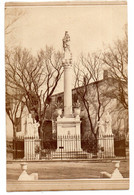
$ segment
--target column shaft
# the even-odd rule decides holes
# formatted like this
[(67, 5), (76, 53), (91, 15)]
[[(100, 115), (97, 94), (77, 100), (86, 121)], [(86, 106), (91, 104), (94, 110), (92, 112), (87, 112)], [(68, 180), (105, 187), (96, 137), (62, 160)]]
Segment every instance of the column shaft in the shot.
[(72, 67), (70, 66), (64, 66), (64, 116), (67, 117), (71, 116), (72, 114)]

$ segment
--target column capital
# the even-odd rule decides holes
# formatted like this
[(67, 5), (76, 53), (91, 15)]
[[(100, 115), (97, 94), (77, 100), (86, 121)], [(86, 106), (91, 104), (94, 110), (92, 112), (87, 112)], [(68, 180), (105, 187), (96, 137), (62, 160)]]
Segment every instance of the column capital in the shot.
[(68, 67), (72, 67), (72, 59), (68, 60), (66, 59), (62, 61), (63, 68), (64, 66), (65, 68)]

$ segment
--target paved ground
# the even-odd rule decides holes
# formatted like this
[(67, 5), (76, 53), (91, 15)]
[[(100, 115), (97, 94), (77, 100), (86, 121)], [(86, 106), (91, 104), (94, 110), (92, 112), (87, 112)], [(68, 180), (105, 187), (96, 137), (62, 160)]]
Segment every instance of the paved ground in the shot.
[[(29, 162), (28, 165), (28, 174), (30, 174), (34, 172), (37, 172), (39, 176), (39, 179), (73, 179), (92, 178), (99, 178), (100, 176), (100, 172), (102, 171), (106, 171), (110, 173), (112, 173), (114, 169), (114, 164), (111, 162), (99, 162), (80, 161), (76, 162)], [(21, 172), (21, 168), (20, 163), (16, 162), (12, 162), (14, 163), (8, 163), (7, 166), (7, 180), (17, 180)], [(127, 161), (123, 161), (120, 163), (120, 167), (119, 169), (125, 179), (129, 177), (129, 164)]]
[(107, 179), (77, 179), (65, 179), (47, 180), (28, 181), (8, 181), (7, 184), (7, 190), (8, 192), (25, 191), (55, 191), (60, 190), (64, 191), (71, 190), (114, 190), (121, 190), (119, 189), (125, 190), (129, 189), (129, 180), (128, 178), (124, 178), (122, 179), (115, 180)]

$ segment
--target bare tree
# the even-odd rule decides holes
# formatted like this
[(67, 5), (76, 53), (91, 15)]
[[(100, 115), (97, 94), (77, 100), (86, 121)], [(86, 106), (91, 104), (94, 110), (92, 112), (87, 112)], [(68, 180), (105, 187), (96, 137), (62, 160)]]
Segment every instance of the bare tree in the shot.
[(100, 120), (101, 116), (102, 116), (107, 105), (110, 102), (111, 98), (106, 98), (103, 96), (103, 92), (107, 90), (108, 90), (108, 85), (100, 82), (100, 77), (102, 69), (102, 63), (100, 55), (96, 54), (88, 54), (88, 56), (87, 57), (81, 56), (80, 61), (80, 62), (75, 65), (75, 74), (76, 78), (75, 83), (76, 91), (78, 95), (78, 97), (82, 103), (86, 111), (88, 120), (89, 122), (89, 133), (91, 130), (91, 132), (95, 139), (97, 139), (98, 131), (98, 123)]
[(16, 93), (17, 96), (19, 96), (19, 100), (18, 101), (16, 97), (16, 99), (14, 98), (15, 94), (9, 94), (7, 90), (6, 91), (6, 112), (8, 116), (12, 123), (13, 127), (13, 138), (16, 138), (16, 134), (18, 127), (21, 122), (21, 117), (23, 112), (24, 106), (24, 104), (20, 101), (22, 97), (21, 95)]
[(47, 47), (46, 46), (46, 50), (42, 50), (38, 53), (37, 57), (33, 57), (30, 53), (30, 52), (25, 49), (16, 48), (14, 51), (7, 51), (6, 54), (6, 78), (7, 82), (6, 83), (8, 87), (9, 91), (10, 89), (9, 94), (12, 89), (15, 90), (20, 91), (21, 95), (22, 96), (15, 96), (14, 94), (14, 99), (17, 99), (16, 98), (26, 106), (30, 112), (34, 111), (37, 120), (39, 121), (40, 125), (40, 136), (42, 136), (42, 130), (44, 122), (46, 115), (46, 110), (50, 103), (51, 97), (54, 91), (55, 90), (63, 72), (62, 65), (62, 56), (59, 52), (55, 52), (53, 48)]
[(103, 62), (108, 66), (110, 75), (116, 82), (117, 84), (115, 88), (115, 93), (113, 93), (113, 94), (123, 106), (123, 108), (128, 109), (128, 93), (127, 89), (128, 79), (127, 71), (128, 61), (128, 40), (127, 31), (125, 31), (125, 36), (122, 40), (118, 40), (115, 42), (113, 47), (109, 46), (108, 51), (103, 53)]

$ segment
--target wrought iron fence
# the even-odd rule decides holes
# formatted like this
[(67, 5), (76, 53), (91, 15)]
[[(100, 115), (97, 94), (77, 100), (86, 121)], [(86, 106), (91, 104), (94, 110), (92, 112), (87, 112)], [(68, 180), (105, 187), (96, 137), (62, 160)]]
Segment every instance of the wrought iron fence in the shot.
[[(20, 138), (22, 137), (13, 140), (13, 159), (37, 160), (41, 159), (42, 160), (54, 160), (75, 159), (80, 159), (103, 158), (114, 157), (113, 152), (114, 151), (115, 156), (121, 156), (125, 157), (126, 156), (125, 149), (125, 141), (119, 140), (114, 140), (114, 150), (108, 149), (111, 144), (111, 137), (107, 140), (107, 142), (105, 137), (97, 140), (93, 139), (92, 140), (88, 138), (87, 139), (83, 139), (82, 140), (80, 136), (73, 136), (70, 135), (66, 136), (58, 136), (57, 139), (53, 139), (41, 140), (37, 139), (34, 137)], [(104, 144), (101, 148), (99, 145), (102, 141)]]
[(13, 159), (23, 159), (24, 157), (24, 138), (23, 137), (19, 137), (14, 139), (13, 140)]
[[(80, 138), (82, 137), (75, 135), (76, 136), (67, 135), (64, 136), (58, 136), (56, 140), (50, 140), (42, 141), (43, 143), (43, 148), (41, 152), (41, 159), (49, 159), (47, 160), (59, 159), (63, 160), (64, 159), (88, 159), (96, 156), (96, 151), (97, 143), (93, 141), (91, 144), (91, 141), (89, 145), (88, 141), (90, 140), (84, 140)], [(86, 146), (87, 144), (87, 148)]]
[(7, 140), (6, 143), (6, 154), (7, 160), (13, 160), (13, 141), (11, 141)]
[(114, 146), (115, 156), (122, 157), (126, 157), (126, 149), (127, 147), (125, 139), (120, 139), (122, 140), (117, 139), (119, 140), (114, 140)]

